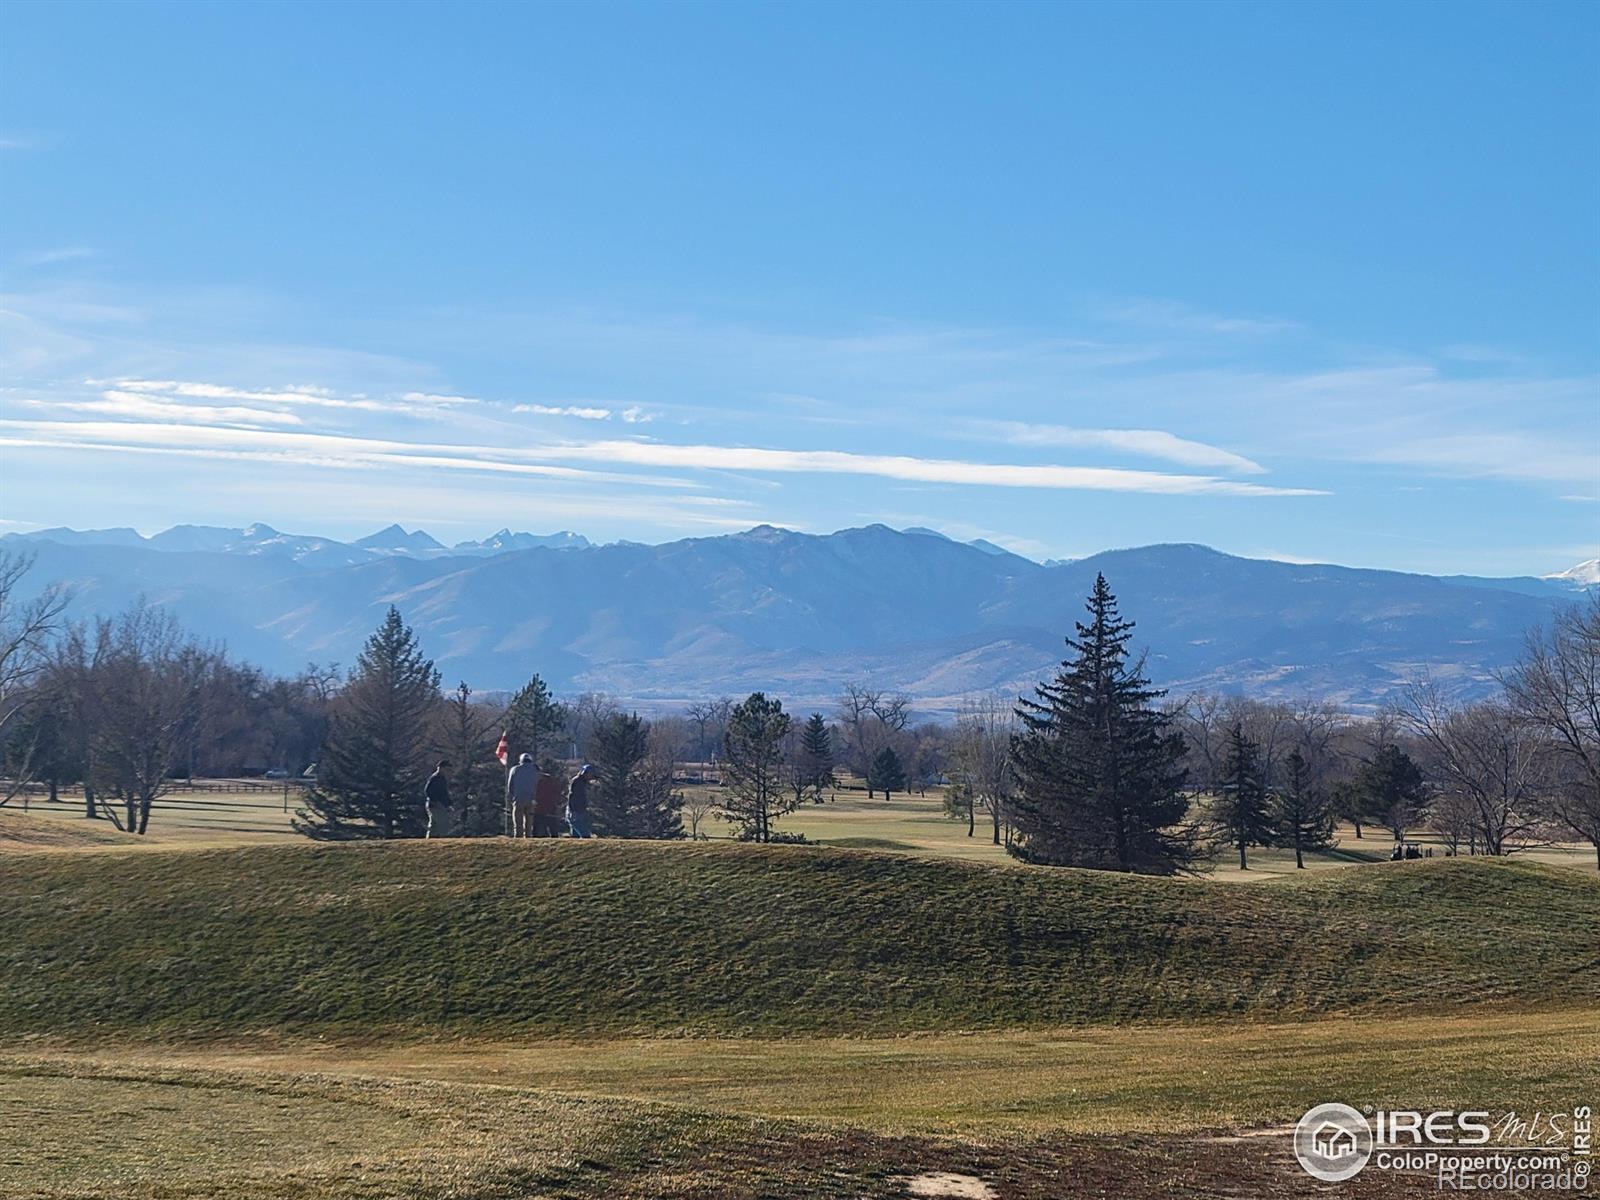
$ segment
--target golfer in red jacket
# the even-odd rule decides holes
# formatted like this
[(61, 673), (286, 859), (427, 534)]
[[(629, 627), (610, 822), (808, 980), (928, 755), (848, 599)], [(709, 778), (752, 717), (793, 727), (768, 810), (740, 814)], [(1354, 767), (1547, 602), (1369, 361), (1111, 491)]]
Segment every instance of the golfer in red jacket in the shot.
[(534, 837), (560, 837), (562, 830), (562, 812), (565, 806), (565, 786), (556, 764), (547, 762), (541, 766), (535, 793), (534, 810)]

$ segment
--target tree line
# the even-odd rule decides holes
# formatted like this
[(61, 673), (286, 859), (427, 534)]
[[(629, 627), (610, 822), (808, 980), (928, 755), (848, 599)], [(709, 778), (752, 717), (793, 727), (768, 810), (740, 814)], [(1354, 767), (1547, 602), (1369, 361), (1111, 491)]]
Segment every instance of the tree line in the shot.
[(1273, 703), (1201, 693), (1167, 704), (1130, 650), (1133, 622), (1121, 618), (1115, 597), (1100, 576), (1058, 673), (1012, 710), (993, 700), (969, 706), (958, 719), (952, 797), (992, 813), (995, 840), (1026, 861), (1162, 874), (1191, 870), (1226, 847), (1246, 869), (1251, 847), (1288, 846), (1303, 867), (1305, 852), (1330, 846), (1336, 821), (1385, 828), (1397, 844), (1423, 825), (1443, 835), (1452, 851), (1497, 855), (1558, 840), (1584, 840), (1600, 855), (1600, 594), (1561, 612), (1550, 627), (1529, 634), (1521, 659), (1502, 676), (1497, 697), (1459, 705), (1432, 678), (1419, 678), (1379, 714), (1357, 719), (1328, 703)]
[[(28, 559), (0, 554), (0, 749), (8, 801), (25, 782), (83, 788), (85, 812), (137, 833), (147, 829), (153, 803), (177, 778), (316, 769), (295, 823), (312, 837), (410, 837), (421, 832), (420, 786), (436, 761), (451, 760), (463, 834), (488, 836), (504, 831), (504, 773), (493, 754), (503, 734), (512, 762), (525, 751), (540, 763), (579, 759), (594, 765), (592, 815), (597, 834), (638, 837), (705, 836), (709, 818), (729, 822), (738, 838), (764, 842), (798, 839), (779, 828), (784, 817), (853, 785), (885, 798), (942, 783), (947, 813), (1027, 861), (1163, 873), (1192, 869), (1226, 847), (1246, 867), (1252, 847), (1327, 848), (1336, 821), (1385, 828), (1397, 843), (1425, 822), (1455, 849), (1498, 855), (1542, 840), (1581, 838), (1600, 846), (1600, 596), (1562, 613), (1550, 628), (1535, 633), (1494, 699), (1456, 705), (1436, 682), (1421, 678), (1385, 711), (1357, 718), (1328, 702), (1274, 703), (1201, 692), (1173, 702), (1152, 686), (1109, 586), (1099, 578), (1058, 672), (1027, 697), (975, 696), (963, 702), (953, 723), (915, 721), (909, 697), (855, 681), (844, 684), (831, 713), (792, 714), (766, 693), (707, 700), (650, 721), (593, 691), (558, 700), (537, 673), (507, 699), (478, 696), (464, 681), (449, 692), (398, 611), (390, 610), (349, 671), (313, 664), (291, 678), (274, 678), (188, 636), (168, 615), (141, 602), (113, 617), (64, 622), (65, 593), (50, 587), (26, 605), (14, 599)], [(678, 780), (690, 762), (725, 786), (684, 791)]]

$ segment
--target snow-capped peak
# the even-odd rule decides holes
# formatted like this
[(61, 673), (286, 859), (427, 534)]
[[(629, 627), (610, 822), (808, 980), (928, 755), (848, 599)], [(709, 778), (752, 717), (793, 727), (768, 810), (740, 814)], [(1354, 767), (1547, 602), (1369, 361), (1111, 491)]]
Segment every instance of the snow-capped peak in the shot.
[(1548, 580), (1577, 585), (1585, 587), (1600, 584), (1600, 557), (1579, 563), (1564, 571), (1541, 577)]

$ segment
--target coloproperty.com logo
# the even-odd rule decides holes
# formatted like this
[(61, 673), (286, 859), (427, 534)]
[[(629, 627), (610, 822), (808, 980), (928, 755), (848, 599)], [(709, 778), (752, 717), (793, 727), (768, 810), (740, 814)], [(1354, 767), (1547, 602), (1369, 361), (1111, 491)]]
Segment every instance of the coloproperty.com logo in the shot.
[(1293, 1133), (1293, 1153), (1303, 1169), (1321, 1182), (1346, 1182), (1367, 1168), (1429, 1175), (1440, 1191), (1571, 1192), (1588, 1190), (1594, 1143), (1593, 1109), (1579, 1104), (1568, 1110), (1528, 1115), (1471, 1110), (1398, 1110), (1358, 1109), (1340, 1102), (1315, 1105), (1300, 1118)]

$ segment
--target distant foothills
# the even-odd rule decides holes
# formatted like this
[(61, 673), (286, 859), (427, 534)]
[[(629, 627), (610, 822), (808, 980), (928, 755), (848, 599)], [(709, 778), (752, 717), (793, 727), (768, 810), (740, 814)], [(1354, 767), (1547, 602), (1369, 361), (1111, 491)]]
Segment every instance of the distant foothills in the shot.
[(959, 542), (927, 529), (894, 530), (879, 524), (814, 536), (765, 526), (738, 533), (648, 545), (626, 542), (597, 545), (578, 533), (500, 533), (451, 546), (397, 524), (354, 542), (284, 533), (258, 523), (242, 529), (181, 525), (147, 538), (132, 529), (51, 529), (5, 535), (0, 545), (35, 557), (25, 586), (68, 585), (75, 616), (116, 613), (137, 597), (168, 609), (191, 631), (272, 672), (294, 672), (310, 661), (349, 664), (391, 604), (415, 628), (449, 684), (462, 679), (481, 692), (515, 688), (537, 670), (558, 692), (599, 691), (647, 710), (761, 689), (797, 706), (830, 703), (847, 679), (905, 692), (928, 714), (953, 711), (962, 697), (978, 693), (1020, 694), (1049, 673), (1098, 573), (1104, 573), (1137, 626), (1135, 641), (1155, 682), (1178, 693), (1203, 689), (1372, 707), (1424, 673), (1464, 700), (1492, 693), (1496, 672), (1515, 660), (1529, 631), (1600, 583), (1600, 559), (1542, 578), (1444, 577), (1242, 558), (1187, 543), (1106, 551), (1080, 560), (1035, 562), (986, 541)]

